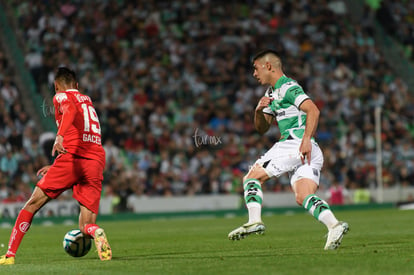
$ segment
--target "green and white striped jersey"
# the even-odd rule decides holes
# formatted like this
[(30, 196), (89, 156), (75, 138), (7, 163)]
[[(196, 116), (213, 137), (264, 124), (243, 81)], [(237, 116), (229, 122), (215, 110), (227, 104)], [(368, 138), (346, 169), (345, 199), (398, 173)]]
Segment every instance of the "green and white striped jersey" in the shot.
[(305, 100), (309, 99), (309, 96), (305, 94), (301, 86), (294, 80), (283, 75), (277, 82), (274, 87), (270, 87), (265, 91), (265, 96), (273, 99), (269, 107), (263, 108), (263, 113), (271, 115), (276, 118), (281, 135), (280, 141), (286, 140), (290, 134), (293, 138), (300, 139), (303, 137), (306, 121), (306, 113), (300, 110), (299, 107)]

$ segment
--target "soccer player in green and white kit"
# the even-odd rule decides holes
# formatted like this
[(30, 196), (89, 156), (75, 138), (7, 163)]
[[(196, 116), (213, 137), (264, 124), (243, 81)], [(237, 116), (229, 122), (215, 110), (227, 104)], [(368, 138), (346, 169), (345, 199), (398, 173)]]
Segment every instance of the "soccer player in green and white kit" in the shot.
[(312, 100), (305, 94), (301, 86), (294, 80), (283, 74), (281, 58), (275, 51), (266, 50), (259, 53), (253, 58), (254, 76), (261, 85), (271, 85), (259, 102), (255, 110), (254, 121), (255, 127), (260, 134), (264, 134), (276, 118), (282, 137), (261, 157), (255, 163), (243, 179), (244, 194), (246, 205), (248, 209), (249, 219), (247, 223), (229, 233), (229, 240), (239, 240), (253, 233), (260, 234), (264, 233), (265, 226), (261, 219), (261, 207), (263, 196), (261, 185), (271, 177), (277, 177), (284, 173), (288, 172), (297, 203), (303, 207), (318, 220), (328, 227), (328, 235), (324, 250), (332, 250), (338, 248), (344, 235), (349, 229), (348, 224), (337, 220), (327, 202), (318, 197), (315, 193), (319, 184), (320, 173), (323, 163), (323, 154), (313, 137), (317, 127), (319, 116), (319, 110)]

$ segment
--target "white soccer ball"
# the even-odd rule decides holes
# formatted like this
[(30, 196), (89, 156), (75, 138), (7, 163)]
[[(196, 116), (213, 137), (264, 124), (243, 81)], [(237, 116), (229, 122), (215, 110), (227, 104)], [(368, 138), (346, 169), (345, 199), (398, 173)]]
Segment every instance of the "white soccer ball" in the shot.
[(91, 248), (91, 239), (87, 237), (84, 236), (82, 232), (78, 229), (73, 229), (75, 230), (71, 230), (65, 234), (63, 241), (63, 247), (64, 249), (70, 256), (75, 257), (81, 257), (87, 254)]

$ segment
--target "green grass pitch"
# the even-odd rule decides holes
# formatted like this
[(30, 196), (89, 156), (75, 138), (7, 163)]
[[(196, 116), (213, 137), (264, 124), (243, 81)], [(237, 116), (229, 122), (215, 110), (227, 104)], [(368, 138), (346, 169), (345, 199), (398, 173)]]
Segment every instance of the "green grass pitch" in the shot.
[[(243, 240), (234, 242), (227, 239), (228, 232), (246, 221), (246, 217), (222, 218), (200, 218), (126, 221), (108, 221), (100, 223), (105, 229), (113, 250), (113, 261), (101, 262), (98, 258), (94, 246), (86, 256), (79, 258), (72, 258), (65, 253), (62, 247), (62, 240), (65, 233), (76, 226), (62, 225), (43, 226), (35, 223), (25, 237), (16, 258), (16, 264), (12, 266), (0, 266), (0, 274), (126, 274), (308, 274), (414, 274), (414, 212), (394, 209), (358, 210), (336, 211), (337, 218), (348, 222), (351, 230), (344, 238), (340, 249), (333, 251), (324, 251), (326, 228), (305, 212), (289, 215), (278, 214), (264, 217), (267, 230), (265, 236), (253, 235)], [(0, 249), (5, 252), (11, 228), (0, 228), (0, 243), (6, 245)]]

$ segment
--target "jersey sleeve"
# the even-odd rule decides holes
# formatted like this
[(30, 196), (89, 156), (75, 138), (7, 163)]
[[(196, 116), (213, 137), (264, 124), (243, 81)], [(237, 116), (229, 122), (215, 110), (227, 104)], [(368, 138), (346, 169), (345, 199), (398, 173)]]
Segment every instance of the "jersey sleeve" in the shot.
[(302, 87), (296, 84), (288, 88), (285, 95), (285, 99), (290, 103), (294, 105), (295, 105), (298, 109), (301, 104), (301, 103), (307, 99), (309, 99), (309, 96), (305, 94), (305, 93), (302, 88)]
[(57, 135), (59, 135), (64, 136), (66, 132), (72, 124), (75, 118), (76, 112), (76, 107), (72, 100), (64, 93), (59, 93), (55, 95), (54, 99), (54, 103), (55, 107), (58, 111), (62, 113), (62, 118), (59, 126), (58, 129)]

